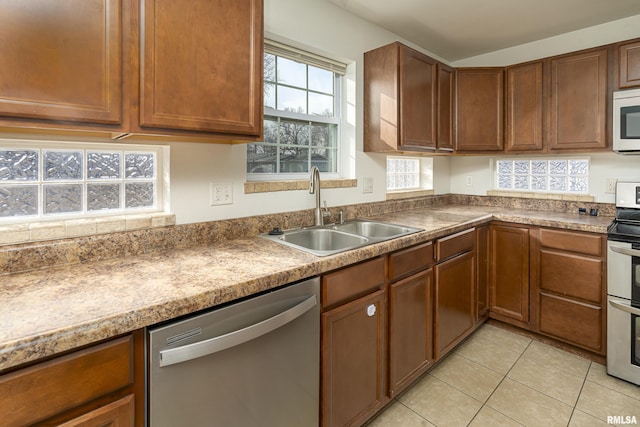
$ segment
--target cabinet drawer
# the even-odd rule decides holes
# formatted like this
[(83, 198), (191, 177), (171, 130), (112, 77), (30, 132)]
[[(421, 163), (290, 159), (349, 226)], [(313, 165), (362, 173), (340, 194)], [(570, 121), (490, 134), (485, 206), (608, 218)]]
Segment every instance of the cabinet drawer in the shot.
[(541, 289), (586, 300), (598, 304), (602, 303), (603, 269), (603, 261), (601, 260), (578, 255), (544, 250), (540, 250), (540, 285)]
[(602, 241), (602, 236), (591, 234), (545, 229), (540, 229), (540, 242), (542, 247), (557, 249), (580, 253), (587, 255), (598, 256), (603, 256)]
[(436, 240), (436, 257), (438, 262), (452, 257), (452, 256), (473, 250), (475, 246), (476, 237), (475, 232), (475, 228), (464, 231)]
[(430, 266), (435, 262), (433, 246), (433, 242), (423, 244), (393, 253), (389, 257), (389, 280), (394, 281), (420, 271)]
[(121, 338), (7, 374), (0, 378), (0, 411), (3, 425), (8, 426), (26, 425), (42, 420), (129, 385), (133, 383), (133, 338), (130, 336)]
[(559, 338), (564, 341), (594, 350), (602, 353), (602, 321), (603, 311), (601, 307), (590, 305), (543, 293), (540, 297), (540, 332)]
[(381, 289), (384, 285), (385, 273), (384, 274), (385, 262), (385, 257), (379, 257), (374, 259), (330, 273), (322, 277), (322, 301), (325, 308), (336, 304), (345, 302), (373, 291), (377, 289)]

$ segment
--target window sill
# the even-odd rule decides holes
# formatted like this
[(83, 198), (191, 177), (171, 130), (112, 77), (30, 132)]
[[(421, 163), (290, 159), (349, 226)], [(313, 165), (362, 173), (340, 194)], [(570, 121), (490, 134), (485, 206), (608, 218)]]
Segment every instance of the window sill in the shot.
[[(285, 181), (266, 181), (246, 182), (244, 185), (244, 193), (247, 194), (262, 193), (284, 191), (307, 190), (309, 189), (309, 180), (287, 180)], [(334, 188), (350, 188), (357, 187), (357, 179), (329, 179), (327, 180), (321, 180), (321, 189)]]
[(0, 245), (27, 243), (49, 240), (68, 238), (82, 237), (119, 232), (168, 226), (175, 225), (175, 214), (153, 213), (151, 214), (139, 214), (55, 221), (48, 221), (17, 224), (9, 224), (0, 226)]
[(583, 194), (552, 193), (545, 193), (512, 191), (494, 190), (487, 190), (487, 196), (509, 197), (538, 199), (551, 200), (576, 201), (579, 202), (594, 202), (594, 196)]
[(403, 191), (386, 192), (386, 200), (397, 200), (435, 195), (435, 190), (407, 190)]

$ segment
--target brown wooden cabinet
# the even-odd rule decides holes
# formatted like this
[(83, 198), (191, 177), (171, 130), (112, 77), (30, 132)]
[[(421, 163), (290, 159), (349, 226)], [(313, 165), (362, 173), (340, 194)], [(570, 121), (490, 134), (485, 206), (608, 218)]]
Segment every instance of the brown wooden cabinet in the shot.
[(373, 152), (417, 151), (432, 151), (438, 148), (446, 148), (450, 147), (451, 129), (451, 69), (431, 58), (397, 42), (364, 53), (364, 151)]
[(506, 78), (505, 151), (538, 151), (543, 149), (543, 64), (541, 60), (534, 62), (508, 67), (505, 71)]
[(475, 229), (472, 229), (436, 240), (437, 264), (434, 268), (435, 276), (434, 307), (434, 354), (435, 360), (439, 360), (467, 336), (472, 330), (475, 324), (475, 301), (474, 297), (475, 287), (475, 244), (476, 238)]
[(499, 151), (503, 149), (503, 100), (504, 72), (503, 68), (457, 68), (455, 72), (455, 151), (460, 152), (466, 152)]
[(203, 0), (176, 1), (172, 0), (146, 0), (141, 2), (140, 99), (139, 125), (141, 129), (177, 129), (233, 135), (258, 136), (262, 135), (263, 119), (263, 49), (262, 0), (221, 0), (214, 2)]
[(67, 122), (63, 127), (98, 128), (115, 131), (122, 129), (123, 112), (122, 75), (123, 33), (122, 0), (71, 0), (53, 3), (47, 0), (22, 1), (18, 0), (1, 0), (0, 5), (0, 38), (2, 45), (0, 52), (0, 61), (2, 68), (0, 75), (0, 115), (2, 125), (37, 127), (60, 127), (59, 121)]
[(114, 422), (121, 426), (144, 425), (144, 363), (143, 334), (139, 330), (135, 334), (119, 338), (5, 374), (0, 376), (0, 411), (3, 415), (2, 422), (4, 426), (40, 425), (91, 426), (100, 426)]
[(321, 425), (328, 426), (360, 425), (382, 407), (388, 400), (386, 389), (386, 296), (384, 271), (386, 258), (380, 257), (322, 276), (322, 296), (323, 300), (321, 358)]
[(433, 271), (430, 267), (435, 262), (433, 254), (433, 244), (430, 242), (389, 254), (389, 276), (391, 283), (389, 289), (389, 396), (393, 398), (408, 386), (431, 366), (433, 361)]
[(512, 324), (528, 328), (529, 316), (529, 267), (530, 263), (529, 256), (530, 251), (529, 242), (529, 228), (522, 226), (518, 226), (502, 224), (492, 224), (490, 228), (490, 317)]
[(475, 296), (476, 306), (475, 317), (476, 325), (487, 319), (489, 315), (489, 277), (490, 269), (489, 256), (490, 252), (489, 225), (484, 225), (476, 228), (476, 285)]
[(605, 266), (606, 242), (603, 235), (544, 228), (539, 228), (534, 235), (532, 257), (532, 314), (534, 327), (536, 331), (601, 354), (605, 354), (605, 332), (606, 270)]
[(608, 96), (608, 68), (609, 48), (601, 48), (552, 58), (548, 60), (550, 73), (549, 120), (549, 150), (577, 149), (587, 150), (607, 148), (608, 143)]
[(625, 89), (640, 86), (640, 40), (636, 40), (632, 42), (621, 44), (617, 47), (618, 63), (618, 74), (617, 78), (618, 84), (618, 89)]

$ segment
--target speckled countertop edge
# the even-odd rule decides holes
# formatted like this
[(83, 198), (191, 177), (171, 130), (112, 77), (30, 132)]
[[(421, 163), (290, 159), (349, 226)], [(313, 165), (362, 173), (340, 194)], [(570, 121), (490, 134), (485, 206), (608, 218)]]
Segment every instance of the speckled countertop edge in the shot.
[(258, 237), (233, 240), (213, 245), (171, 250), (165, 252), (14, 274), (2, 277), (0, 315), (0, 371), (161, 322), (291, 283), (396, 250), (496, 220), (514, 223), (600, 233), (604, 233), (612, 218), (583, 216), (564, 213), (454, 205), (404, 211), (372, 217), (378, 220), (422, 228), (421, 232), (327, 257), (317, 257)]

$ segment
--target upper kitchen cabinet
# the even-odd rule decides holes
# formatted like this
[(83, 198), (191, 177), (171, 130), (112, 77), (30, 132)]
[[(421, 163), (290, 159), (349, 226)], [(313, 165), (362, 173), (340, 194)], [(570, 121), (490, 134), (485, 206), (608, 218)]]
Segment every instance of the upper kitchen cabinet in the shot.
[(541, 61), (527, 63), (506, 68), (506, 84), (505, 151), (538, 151), (543, 149), (543, 65)]
[(63, 1), (37, 0), (0, 0), (0, 93), (0, 124), (4, 126), (88, 129), (121, 130), (123, 125), (122, 90), (122, 64), (123, 26), (121, 0), (67, 0)]
[(432, 151), (436, 149), (437, 62), (426, 56), (397, 42), (364, 53), (364, 151), (373, 152), (416, 151)]
[(549, 115), (549, 150), (578, 149), (582, 150), (603, 149), (607, 147), (607, 116), (608, 70), (608, 47), (592, 50), (556, 57), (549, 59), (550, 78)]
[(437, 131), (437, 149), (444, 151), (454, 151), (453, 128), (454, 92), (454, 69), (443, 64), (438, 64), (438, 73), (437, 77), (438, 85)]
[(140, 50), (139, 54), (140, 72), (139, 128), (136, 132), (161, 133), (165, 130), (180, 130), (224, 136), (254, 139), (261, 137), (263, 124), (263, 0), (143, 0), (140, 7)]
[(457, 152), (468, 152), (501, 151), (503, 147), (503, 104), (504, 68), (460, 68), (455, 70), (455, 148)]
[(640, 86), (640, 40), (636, 40), (636, 41), (619, 45), (617, 53), (618, 55), (618, 89), (625, 89)]

